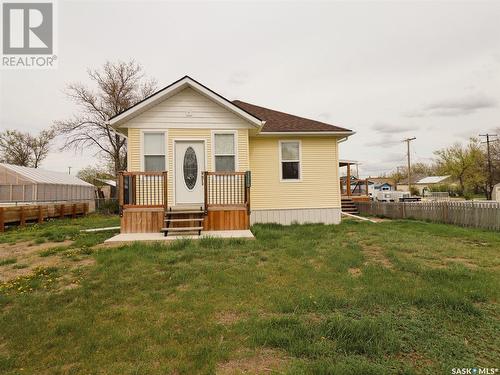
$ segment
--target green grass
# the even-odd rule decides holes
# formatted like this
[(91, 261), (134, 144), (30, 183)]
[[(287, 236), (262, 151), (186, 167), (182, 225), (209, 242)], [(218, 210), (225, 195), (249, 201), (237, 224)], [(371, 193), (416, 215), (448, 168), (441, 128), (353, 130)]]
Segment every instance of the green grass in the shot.
[(8, 258), (4, 259), (1, 259), (0, 262), (0, 266), (8, 265), (13, 264), (14, 264), (18, 261), (17, 260), (16, 258)]
[[(264, 351), (282, 359), (276, 371), (292, 374), (450, 374), (453, 367), (498, 367), (500, 362), (499, 315), (498, 295), (500, 288), (500, 237), (498, 233), (415, 221), (389, 221), (376, 224), (345, 221), (339, 226), (305, 225), (257, 225), (252, 228), (257, 240), (223, 240), (210, 238), (199, 241), (179, 240), (169, 245), (137, 243), (117, 248), (94, 251), (91, 246), (111, 234), (88, 235), (64, 230), (79, 245), (71, 251), (81, 251), (95, 258), (96, 264), (78, 271), (79, 287), (62, 291), (52, 287), (53, 281), (65, 276), (65, 269), (45, 269), (0, 294), (0, 372), (7, 374), (84, 374), (95, 373), (118, 374), (214, 374), (220, 365), (236, 358), (257, 356)], [(34, 238), (49, 230), (42, 225), (31, 233)], [(28, 239), (22, 231), (7, 233), (13, 238)], [(78, 220), (67, 226), (80, 226)], [(82, 226), (93, 226), (84, 219)]]

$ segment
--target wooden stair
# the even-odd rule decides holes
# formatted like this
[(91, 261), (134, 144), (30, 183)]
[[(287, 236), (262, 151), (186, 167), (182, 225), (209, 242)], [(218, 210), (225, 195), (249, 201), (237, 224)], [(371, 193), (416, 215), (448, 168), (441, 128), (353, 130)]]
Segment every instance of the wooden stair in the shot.
[(355, 204), (352, 199), (348, 198), (342, 198), (341, 201), (341, 208), (342, 212), (346, 212), (347, 213), (356, 215), (359, 214), (359, 213)]
[(165, 213), (164, 226), (161, 230), (165, 236), (180, 234), (196, 234), (200, 235), (203, 228), (204, 217), (205, 213), (202, 207), (194, 208), (181, 208), (177, 209), (170, 207)]

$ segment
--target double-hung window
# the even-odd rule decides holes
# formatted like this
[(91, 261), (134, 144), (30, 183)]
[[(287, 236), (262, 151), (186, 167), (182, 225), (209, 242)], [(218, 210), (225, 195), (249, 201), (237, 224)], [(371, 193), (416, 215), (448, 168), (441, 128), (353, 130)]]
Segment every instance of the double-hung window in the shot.
[(165, 134), (162, 132), (143, 132), (143, 142), (144, 164), (144, 171), (148, 172), (151, 171), (165, 171)]
[(301, 165), (300, 156), (301, 158), (300, 141), (280, 141), (279, 145), (280, 147), (280, 168), (281, 180), (286, 181), (299, 181), (301, 178)]
[(231, 132), (232, 133), (214, 133), (214, 147), (215, 169), (216, 172), (234, 172), (236, 168), (236, 154), (235, 137), (235, 133)]

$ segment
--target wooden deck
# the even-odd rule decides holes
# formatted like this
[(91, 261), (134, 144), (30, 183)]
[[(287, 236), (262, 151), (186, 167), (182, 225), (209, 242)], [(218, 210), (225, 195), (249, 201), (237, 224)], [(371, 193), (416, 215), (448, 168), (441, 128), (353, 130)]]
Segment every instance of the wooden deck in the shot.
[(3, 232), (8, 224), (24, 226), (28, 222), (36, 222), (40, 223), (49, 218), (59, 218), (70, 217), (74, 218), (80, 215), (86, 215), (89, 211), (89, 203), (62, 203), (58, 204), (26, 205), (0, 207), (0, 232)]
[[(250, 228), (250, 172), (203, 172), (204, 201), (199, 209), (178, 213), (183, 210), (183, 206), (173, 206), (169, 201), (168, 192), (168, 172), (121, 172), (119, 179), (119, 193), (121, 224), (121, 233), (155, 233), (168, 229), (173, 232), (191, 228), (197, 228), (201, 225), (203, 231), (246, 230)], [(199, 214), (200, 210), (203, 215), (201, 220)]]

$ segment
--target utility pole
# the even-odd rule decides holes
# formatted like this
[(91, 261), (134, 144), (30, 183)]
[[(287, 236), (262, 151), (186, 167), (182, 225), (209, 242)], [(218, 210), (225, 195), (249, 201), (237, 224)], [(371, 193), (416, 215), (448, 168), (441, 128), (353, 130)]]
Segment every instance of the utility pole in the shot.
[(410, 142), (416, 139), (416, 137), (413, 137), (405, 139), (402, 141), (407, 143), (407, 165), (408, 183), (408, 189), (411, 196), (411, 169), (410, 150)]
[(491, 134), (487, 133), (485, 134), (481, 134), (478, 136), (482, 137), (486, 137), (487, 150), (488, 168), (488, 180), (487, 199), (491, 201), (491, 193), (493, 184), (491, 156), (490, 149), (490, 138), (497, 137), (497, 135), (495, 134)]

